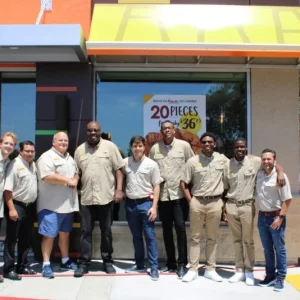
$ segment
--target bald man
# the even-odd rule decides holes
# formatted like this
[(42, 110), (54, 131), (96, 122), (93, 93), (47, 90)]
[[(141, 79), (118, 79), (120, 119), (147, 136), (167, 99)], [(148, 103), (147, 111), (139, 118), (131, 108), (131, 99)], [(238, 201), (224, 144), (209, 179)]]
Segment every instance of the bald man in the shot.
[(88, 271), (91, 258), (92, 246), (92, 233), (95, 221), (99, 222), (101, 233), (101, 254), (104, 266), (104, 271), (108, 274), (117, 272), (113, 266), (112, 253), (113, 253), (112, 240), (112, 234), (111, 229), (112, 221), (113, 201), (120, 202), (123, 198), (122, 186), (123, 184), (123, 174), (122, 169), (125, 164), (116, 145), (109, 141), (101, 138), (100, 123), (93, 121), (87, 124), (87, 141), (81, 145), (76, 149), (74, 157), (80, 171), (82, 187), (81, 194), (81, 235), (80, 239), (81, 249), (81, 254), (78, 260), (79, 265), (73, 276), (80, 277), (89, 272)]
[(78, 211), (79, 209), (77, 189), (76, 189), (79, 179), (77, 166), (74, 160), (67, 151), (69, 142), (67, 134), (63, 132), (57, 132), (53, 138), (53, 147), (42, 155), (37, 162), (38, 175), (39, 179), (38, 212), (38, 228), (39, 232), (43, 237), (42, 241), (43, 269), (42, 273), (45, 278), (54, 278), (54, 274), (50, 262), (50, 256), (53, 246), (53, 242), (56, 236), (59, 235), (59, 247), (61, 251), (61, 261), (60, 270), (73, 270), (77, 269), (77, 265), (69, 259), (69, 234), (72, 230), (73, 212)]

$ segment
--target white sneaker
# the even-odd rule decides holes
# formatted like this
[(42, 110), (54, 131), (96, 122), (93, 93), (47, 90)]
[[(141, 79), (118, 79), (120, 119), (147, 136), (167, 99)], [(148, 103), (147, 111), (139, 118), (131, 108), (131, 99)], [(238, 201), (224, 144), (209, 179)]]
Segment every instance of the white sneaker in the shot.
[(255, 278), (254, 277), (253, 272), (246, 272), (246, 284), (249, 286), (254, 286), (255, 282)]
[(189, 269), (187, 273), (183, 276), (182, 281), (185, 282), (190, 282), (194, 280), (198, 277), (198, 270), (195, 270)]
[(245, 278), (245, 273), (240, 271), (237, 271), (234, 275), (229, 278), (229, 282), (232, 283), (236, 283), (241, 281), (245, 281), (246, 277)]
[(204, 277), (212, 280), (216, 282), (222, 282), (223, 280), (224, 279), (220, 276), (219, 276), (215, 270), (210, 270), (206, 269), (204, 275)]

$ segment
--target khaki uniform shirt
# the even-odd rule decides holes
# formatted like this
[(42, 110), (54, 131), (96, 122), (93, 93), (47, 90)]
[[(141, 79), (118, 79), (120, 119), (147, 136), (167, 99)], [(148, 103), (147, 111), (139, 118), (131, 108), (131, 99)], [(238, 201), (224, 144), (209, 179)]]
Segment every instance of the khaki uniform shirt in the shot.
[(277, 185), (277, 173), (274, 167), (270, 175), (266, 175), (264, 170), (259, 171), (257, 175), (256, 184), (256, 197), (258, 202), (258, 206), (259, 210), (266, 212), (276, 211), (281, 209), (282, 202), (287, 200), (292, 199), (291, 189), (290, 188), (290, 183), (285, 173), (284, 175), (286, 184), (281, 188)]
[(65, 177), (72, 178), (79, 173), (75, 162), (73, 158), (67, 152), (65, 156), (53, 148), (43, 153), (37, 162), (38, 173), (39, 177), (39, 192), (37, 206), (38, 211), (45, 209), (59, 213), (70, 213), (79, 210), (78, 195), (77, 189), (70, 188), (66, 185), (56, 184), (51, 184), (44, 181), (43, 179), (48, 176), (52, 174), (57, 174)]
[(10, 160), (8, 159), (4, 160), (0, 150), (0, 218), (3, 218), (4, 212), (4, 200), (3, 196), (5, 181), (5, 179), (9, 163), (10, 163)]
[(137, 199), (144, 198), (149, 196), (149, 194), (153, 192), (153, 186), (160, 184), (162, 180), (161, 179), (159, 169), (157, 163), (149, 158), (144, 156), (140, 161), (135, 161), (132, 156), (124, 159), (125, 164), (126, 184), (126, 196), (131, 199)]
[(161, 183), (160, 190), (160, 201), (176, 200), (185, 197), (180, 187), (180, 176), (183, 168), (185, 164), (194, 154), (189, 144), (185, 141), (174, 138), (173, 142), (169, 145), (165, 145), (163, 141), (157, 143), (151, 148), (149, 157), (155, 161), (156, 161), (159, 167), (161, 175), (164, 181)]
[(29, 165), (20, 155), (14, 159), (10, 164), (8, 169), (6, 178), (5, 183), (4, 190), (11, 191), (13, 195), (13, 199), (22, 202), (27, 203), (31, 203), (36, 201), (38, 192), (37, 181), (37, 171), (36, 166), (34, 161)]
[(82, 182), (81, 201), (81, 205), (104, 205), (114, 200), (115, 188), (116, 190), (115, 181), (116, 183), (115, 174), (116, 171), (123, 168), (125, 164), (116, 145), (109, 141), (101, 138), (101, 139), (97, 146), (92, 148), (86, 143), (84, 143), (77, 148), (75, 152), (75, 160), (81, 172), (81, 184)]
[(243, 200), (254, 199), (256, 175), (261, 166), (261, 157), (256, 157), (250, 158), (246, 155), (243, 161), (238, 161), (233, 157), (229, 162), (226, 175), (226, 182), (225, 189), (228, 189), (228, 192), (226, 196), (229, 199), (233, 199), (238, 201)]
[(192, 187), (191, 194), (194, 196), (218, 196), (222, 194), (224, 190), (224, 175), (226, 174), (227, 166), (229, 160), (224, 155), (217, 152), (213, 153), (212, 157), (206, 157), (202, 152), (198, 155), (196, 155), (188, 160), (184, 168), (181, 176), (181, 180), (188, 184), (192, 181)]

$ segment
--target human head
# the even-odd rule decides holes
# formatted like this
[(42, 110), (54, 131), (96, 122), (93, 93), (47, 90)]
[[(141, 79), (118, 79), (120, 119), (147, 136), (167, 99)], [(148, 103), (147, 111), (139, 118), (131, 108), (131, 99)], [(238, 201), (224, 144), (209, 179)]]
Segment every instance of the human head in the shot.
[(216, 146), (216, 138), (214, 134), (210, 132), (206, 132), (202, 134), (200, 138), (201, 147), (202, 151), (206, 156), (210, 157), (213, 153)]
[(19, 153), (22, 158), (28, 163), (30, 164), (32, 161), (34, 157), (35, 153), (35, 146), (33, 142), (29, 140), (25, 140), (25, 141), (19, 143), (20, 153)]
[(233, 145), (234, 151), (234, 153), (236, 160), (241, 161), (244, 159), (247, 153), (247, 143), (245, 139), (241, 137), (238, 137), (234, 142), (234, 147)]
[(5, 132), (0, 139), (0, 144), (2, 157), (5, 159), (12, 153), (17, 143), (17, 139), (16, 135), (12, 132)]
[(268, 149), (264, 149), (261, 154), (262, 165), (266, 173), (266, 174), (270, 174), (272, 171), (276, 162), (276, 153), (274, 150)]
[(163, 135), (163, 139), (166, 145), (172, 143), (173, 140), (175, 135), (175, 127), (173, 123), (171, 121), (167, 120), (161, 123), (161, 134)]
[(64, 132), (57, 132), (53, 137), (53, 145), (54, 149), (64, 155), (67, 151), (68, 150), (69, 140), (67, 134)]
[(89, 145), (93, 147), (97, 145), (99, 143), (101, 136), (101, 128), (99, 123), (95, 121), (92, 121), (87, 124), (87, 141)]
[(135, 160), (139, 160), (144, 156), (145, 146), (145, 139), (141, 136), (133, 136), (130, 141), (130, 143), (131, 151)]

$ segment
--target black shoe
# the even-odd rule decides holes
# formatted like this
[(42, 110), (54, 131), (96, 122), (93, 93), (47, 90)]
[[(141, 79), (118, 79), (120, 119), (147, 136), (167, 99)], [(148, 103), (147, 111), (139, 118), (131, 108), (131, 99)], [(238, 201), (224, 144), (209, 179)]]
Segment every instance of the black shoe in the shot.
[(170, 267), (167, 265), (165, 266), (160, 268), (159, 270), (164, 273), (176, 273), (177, 269), (177, 267)]
[(160, 280), (159, 279), (159, 274), (157, 269), (151, 269), (150, 275), (151, 279), (151, 280), (156, 281)]
[(14, 270), (13, 270), (8, 273), (4, 273), (4, 278), (9, 278), (7, 279), (18, 281), (22, 279), (22, 277)]
[(18, 268), (17, 271), (18, 275), (19, 274), (34, 275), (38, 273), (37, 272), (31, 268), (29, 267), (20, 267), (22, 268)]
[(185, 266), (181, 265), (178, 267), (177, 274), (179, 279), (182, 279), (185, 274), (186, 274), (186, 270)]
[(268, 287), (275, 284), (276, 282), (276, 277), (274, 276), (266, 276), (264, 280), (259, 282), (258, 285), (262, 287)]
[(85, 265), (79, 265), (77, 269), (74, 272), (74, 277), (81, 277), (88, 273), (88, 267)]
[(125, 269), (125, 273), (137, 272), (138, 273), (146, 273), (146, 269), (145, 266), (139, 266), (135, 264), (136, 265), (134, 265), (129, 268)]
[(108, 274), (112, 274), (116, 273), (116, 272), (115, 268), (114, 268), (112, 263), (104, 263), (104, 271)]

